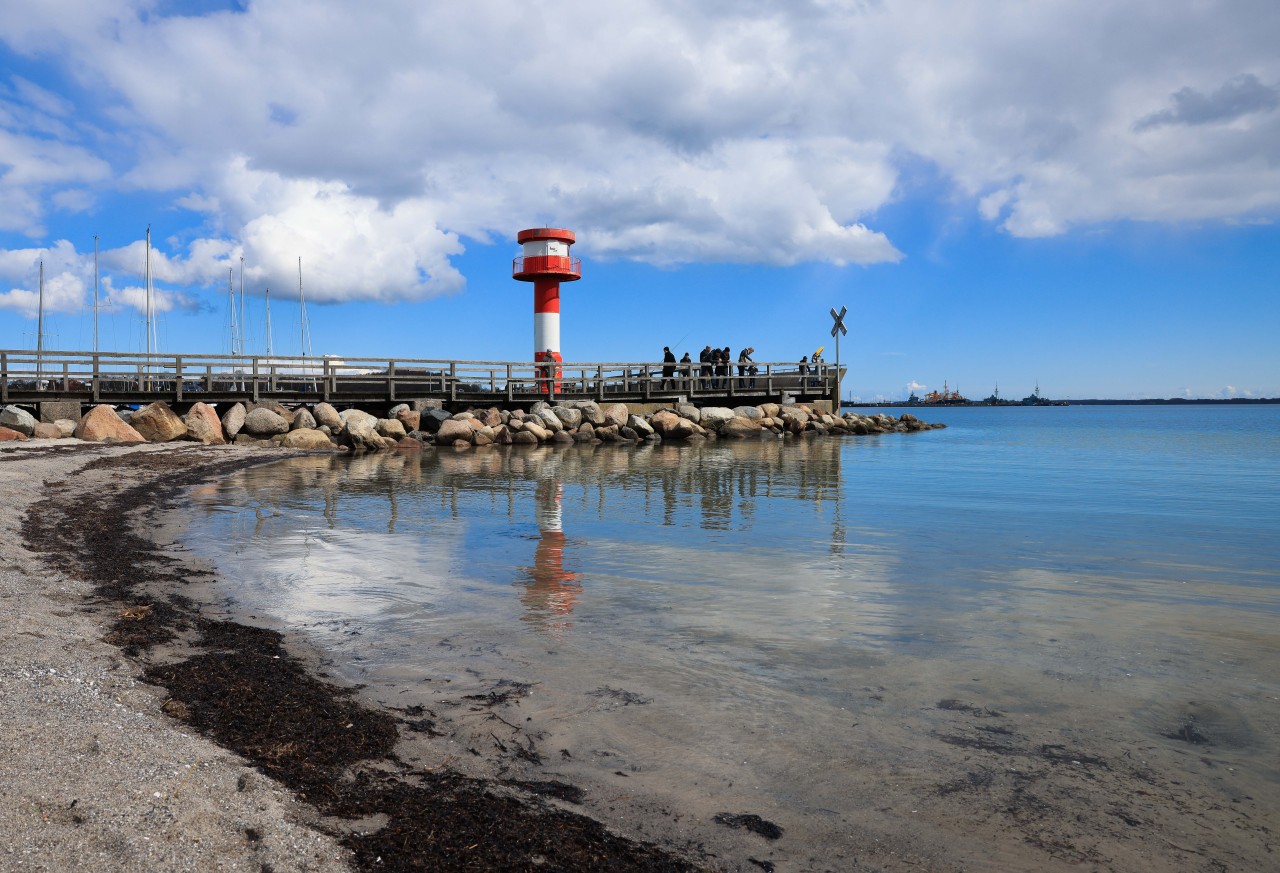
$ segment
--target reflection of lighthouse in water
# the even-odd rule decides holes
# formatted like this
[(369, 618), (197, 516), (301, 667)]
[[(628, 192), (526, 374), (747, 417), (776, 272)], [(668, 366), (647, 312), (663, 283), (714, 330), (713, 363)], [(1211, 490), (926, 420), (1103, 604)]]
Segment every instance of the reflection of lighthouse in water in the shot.
[(564, 568), (564, 555), (567, 542), (562, 526), (562, 484), (557, 477), (540, 478), (535, 491), (535, 518), (540, 533), (534, 556), (534, 566), (525, 568), (521, 598), (526, 610), (523, 619), (538, 628), (556, 634), (566, 631), (572, 624), (570, 617), (581, 588), (577, 574)]

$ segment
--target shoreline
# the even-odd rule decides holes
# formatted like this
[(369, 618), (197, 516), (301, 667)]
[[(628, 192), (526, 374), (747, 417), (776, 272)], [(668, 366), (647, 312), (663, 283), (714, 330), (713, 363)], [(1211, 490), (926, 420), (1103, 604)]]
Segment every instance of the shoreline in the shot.
[[(180, 590), (193, 575), (182, 554), (139, 533), (139, 527), (169, 507), (184, 488), (218, 475), (297, 454), (287, 451), (247, 454), (240, 450), (188, 446), (139, 452), (86, 447), (75, 455), (91, 455), (75, 482), (104, 475), (116, 484), (91, 508), (82, 489), (65, 487), (30, 505), (23, 524), (24, 545), (65, 562), (93, 587), (82, 594), (97, 600), (97, 620), (110, 622), (105, 638), (133, 663), (136, 681), (159, 684), (138, 716), (201, 733), (246, 761), (253, 778), (239, 765), (235, 783), (254, 778), (295, 794), (297, 809), (289, 814), (303, 826), (318, 827), (311, 838), (329, 853), (328, 868), (301, 854), (265, 862), (274, 869), (418, 869), (525, 869), (547, 864), (562, 870), (690, 871), (708, 869), (695, 859), (612, 833), (597, 822), (572, 811), (576, 788), (565, 784), (473, 779), (445, 770), (434, 772), (415, 769), (395, 753), (401, 731), (430, 730), (414, 713), (396, 714), (359, 702), (355, 689), (331, 684), (315, 674), (318, 665), (286, 649), (286, 637), (275, 631), (207, 618)], [(249, 830), (261, 841), (268, 830), (278, 831), (288, 818), (281, 815)], [(135, 861), (96, 865), (93, 869), (139, 869)], [(183, 869), (186, 859), (167, 869)]]
[[(867, 721), (894, 734), (861, 740), (853, 755), (869, 794), (848, 806), (857, 850), (844, 865), (805, 864), (790, 820), (771, 815), (789, 831), (776, 845), (761, 834), (688, 818), (677, 835), (668, 810), (650, 809), (622, 821), (625, 832), (658, 841), (626, 840), (578, 813), (581, 785), (529, 778), (531, 748), (511, 744), (518, 700), (470, 702), (475, 720), (501, 733), (505, 752), (473, 743), (466, 763), (500, 772), (507, 764), (524, 779), (476, 779), (453, 772), (439, 748), (431, 761), (403, 751), (405, 741), (431, 748), (451, 715), (358, 701), (372, 693), (327, 682), (323, 657), (294, 634), (224, 621), (184, 597), (214, 575), (153, 532), (157, 518), (182, 511), (181, 494), (210, 477), (304, 453), (178, 444), (124, 448), (69, 441), (7, 445), (0, 452), (0, 522), (8, 535), (0, 552), (0, 593), (5, 610), (23, 618), (0, 638), (1, 742), (21, 764), (0, 764), (0, 786), (13, 801), (0, 818), (0, 833), (20, 869), (269, 869), (278, 870), (412, 869), (419, 860), (432, 869), (802, 870), (835, 869), (1070, 869), (1083, 862), (1108, 870), (1200, 869), (1209, 862), (1262, 863), (1267, 852), (1265, 793), (1237, 791), (1230, 804), (1194, 785), (1182, 787), (1181, 752), (1133, 746), (1130, 738), (1094, 732), (1081, 720), (1069, 745), (1048, 725), (1033, 725), (1012, 698), (939, 698), (939, 676), (912, 692), (888, 722)], [(910, 748), (901, 770), (883, 770), (877, 751)], [(461, 824), (436, 818), (442, 806), (470, 817)], [(50, 692), (87, 698), (50, 707)], [(1191, 744), (1186, 752), (1219, 755)], [(565, 845), (579, 855), (555, 855)]]

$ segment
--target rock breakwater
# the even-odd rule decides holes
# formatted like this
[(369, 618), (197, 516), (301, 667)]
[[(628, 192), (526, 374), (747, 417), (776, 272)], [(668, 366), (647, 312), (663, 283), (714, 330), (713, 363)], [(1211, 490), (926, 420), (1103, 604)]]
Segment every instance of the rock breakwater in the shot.
[(0, 440), (53, 438), (73, 435), (80, 440), (102, 442), (170, 442), (182, 440), (212, 445), (277, 446), (309, 450), (370, 451), (432, 447), (472, 448), (499, 445), (695, 442), (722, 439), (801, 439), (810, 437), (907, 433), (946, 427), (921, 421), (909, 413), (895, 418), (888, 415), (834, 414), (806, 404), (765, 404), (732, 408), (681, 404), (642, 414), (621, 403), (602, 404), (591, 401), (571, 401), (557, 406), (540, 401), (525, 409), (474, 408), (454, 413), (438, 408), (419, 409), (404, 403), (391, 407), (382, 418), (358, 409), (339, 410), (327, 403), (290, 407), (277, 403), (233, 404), (222, 410), (197, 402), (182, 416), (160, 401), (138, 410), (119, 410), (103, 405), (90, 408), (78, 423), (66, 419), (40, 431), (30, 413), (12, 405), (1, 410)]

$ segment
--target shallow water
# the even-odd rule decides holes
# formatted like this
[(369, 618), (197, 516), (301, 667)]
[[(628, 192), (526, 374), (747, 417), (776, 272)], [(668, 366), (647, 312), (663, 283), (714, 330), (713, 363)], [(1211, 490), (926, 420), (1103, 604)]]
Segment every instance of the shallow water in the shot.
[[(838, 869), (882, 837), (925, 858), (986, 865), (1089, 861), (1146, 869), (1122, 821), (1145, 820), (1134, 791), (1186, 797), (1186, 805), (1228, 804), (1216, 818), (1163, 821), (1212, 857), (1247, 858), (1264, 836), (1214, 836), (1246, 807), (1273, 829), (1280, 802), (1280, 408), (1074, 407), (937, 409), (924, 416), (950, 428), (910, 435), (648, 447), (570, 447), (296, 459), (255, 469), (201, 489), (187, 544), (215, 561), (227, 582), (215, 595), (233, 611), (300, 630), (331, 657), (333, 671), (364, 684), (383, 702), (432, 706), (529, 682), (514, 711), (533, 725), (546, 768), (567, 779), (624, 788), (635, 807), (704, 822), (718, 811), (756, 812), (790, 829), (768, 856), (795, 869)], [(1026, 813), (1027, 782), (1047, 787)], [(1055, 748), (1092, 776), (1062, 770)], [(1074, 834), (1068, 821), (1096, 815), (1100, 820)], [(1014, 835), (993, 853), (987, 833)], [(1099, 811), (1087, 792), (1115, 793)]]

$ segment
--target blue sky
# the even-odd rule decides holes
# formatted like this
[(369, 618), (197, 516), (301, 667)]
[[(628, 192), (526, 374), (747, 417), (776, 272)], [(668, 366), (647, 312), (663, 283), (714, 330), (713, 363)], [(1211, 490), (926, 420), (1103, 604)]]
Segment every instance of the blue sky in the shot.
[(416, 2), (45, 0), (0, 9), (0, 348), (34, 348), (38, 262), (45, 261), (46, 348), (87, 349), (93, 344), (93, 235), (100, 236), (102, 350), (142, 350), (142, 236), (151, 225), (160, 352), (228, 352), (226, 272), (245, 262), (249, 352), (265, 352), (263, 290), (271, 288), (274, 353), (298, 353), (297, 259), (302, 258), (313, 352), (347, 357), (524, 360), (532, 353), (532, 290), (509, 277), (517, 230), (547, 224), (576, 230), (584, 278), (563, 288), (562, 347), (567, 360), (657, 360), (664, 345), (695, 354), (704, 345), (755, 346), (757, 360), (792, 360), (830, 342), (828, 308), (848, 306), (845, 396), (898, 398), (948, 382), (970, 396), (1024, 396), (1038, 383), (1048, 397), (1280, 396), (1280, 230), (1280, 6), (1252, 1), (1100, 4), (823, 0), (523, 4)]

